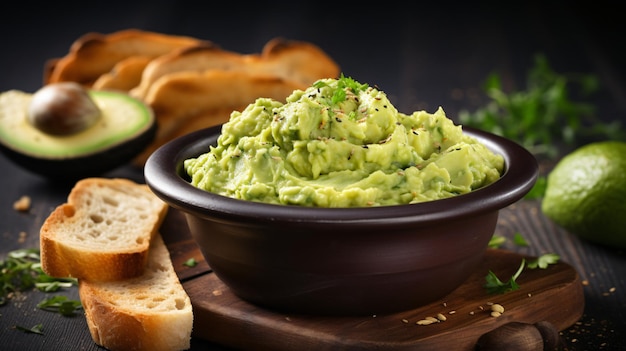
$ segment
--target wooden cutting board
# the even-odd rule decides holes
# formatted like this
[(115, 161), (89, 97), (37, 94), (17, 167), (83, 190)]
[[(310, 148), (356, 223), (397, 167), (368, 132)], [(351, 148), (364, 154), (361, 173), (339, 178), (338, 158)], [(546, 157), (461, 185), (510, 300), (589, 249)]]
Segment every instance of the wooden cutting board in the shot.
[[(194, 306), (194, 323), (193, 336), (233, 348), (249, 350), (335, 350), (339, 349), (362, 350), (472, 350), (481, 335), (509, 322), (534, 323), (547, 320), (561, 331), (572, 325), (583, 315), (584, 299), (582, 284), (576, 270), (568, 264), (560, 262), (545, 269), (525, 269), (517, 280), (520, 290), (490, 296), (484, 289), (485, 277), (490, 269), (504, 281), (514, 274), (524, 257), (509, 251), (489, 249), (477, 270), (463, 285), (437, 302), (415, 309), (387, 315), (348, 317), (315, 316), (279, 313), (253, 305), (239, 298), (213, 273), (190, 235), (183, 214), (172, 208), (162, 227), (162, 234), (169, 248), (174, 266)], [(417, 321), (440, 313), (446, 317), (445, 321), (427, 325), (417, 325)], [(498, 318), (490, 317), (490, 306), (493, 302), (503, 305), (506, 311)], [(200, 262), (192, 268), (182, 264), (191, 257)]]

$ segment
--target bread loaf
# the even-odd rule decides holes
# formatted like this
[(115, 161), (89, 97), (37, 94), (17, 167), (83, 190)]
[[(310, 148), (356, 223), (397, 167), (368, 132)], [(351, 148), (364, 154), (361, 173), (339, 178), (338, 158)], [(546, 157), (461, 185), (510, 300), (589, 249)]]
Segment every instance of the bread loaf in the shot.
[(69, 194), (67, 202), (55, 208), (42, 225), (40, 232), (41, 267), (49, 276), (60, 277), (71, 277), (92, 281), (115, 281), (143, 275), (147, 260), (150, 242), (165, 217), (168, 205), (151, 192), (147, 185), (139, 184), (127, 179), (86, 178), (77, 182)]
[(193, 322), (192, 306), (189, 297), (180, 283), (172, 265), (169, 253), (159, 233), (152, 240), (147, 267), (144, 274), (140, 277), (114, 282), (92, 282), (79, 280), (79, 296), (84, 308), (88, 326), (94, 342), (112, 351), (119, 350), (127, 351), (134, 350), (164, 351), (189, 349)]

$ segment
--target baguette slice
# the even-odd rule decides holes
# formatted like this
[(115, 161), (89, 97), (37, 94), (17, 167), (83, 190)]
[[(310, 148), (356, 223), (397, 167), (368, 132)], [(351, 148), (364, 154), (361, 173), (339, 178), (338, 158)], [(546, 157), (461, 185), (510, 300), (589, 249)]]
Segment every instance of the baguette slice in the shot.
[(252, 75), (271, 75), (280, 78), (297, 82), (306, 87), (321, 78), (333, 78), (338, 77), (340, 72), (338, 64), (319, 47), (309, 42), (290, 40), (278, 37), (267, 42), (260, 54), (255, 53), (246, 55), (224, 50), (212, 43), (208, 44), (204, 43), (194, 46), (189, 46), (178, 49), (153, 59), (144, 69), (138, 86), (130, 90), (130, 95), (140, 99), (147, 99), (151, 87), (161, 78), (170, 74), (187, 71), (199, 74), (211, 70), (236, 71), (248, 72)]
[(151, 87), (149, 93), (144, 100), (154, 111), (159, 127), (154, 141), (133, 160), (137, 166), (142, 166), (150, 155), (160, 146), (175, 138), (197, 130), (223, 123), (228, 121), (233, 111), (241, 111), (260, 97), (283, 100), (297, 89), (305, 89), (306, 85), (270, 74), (259, 74), (238, 70), (208, 70), (200, 73), (189, 71), (174, 72), (166, 75), (157, 80)]
[(153, 58), (146, 56), (132, 56), (116, 63), (111, 71), (100, 76), (92, 85), (92, 89), (97, 90), (116, 90), (128, 92), (140, 83), (143, 70)]
[(133, 56), (146, 56), (154, 58), (169, 52), (177, 48), (196, 45), (204, 41), (189, 36), (171, 35), (131, 28), (107, 34), (92, 32), (83, 35), (73, 42), (68, 53), (64, 57), (54, 58), (45, 63), (45, 67), (43, 81), (44, 85), (65, 81), (73, 81), (88, 87), (101, 75), (111, 71), (118, 62)]
[(159, 233), (152, 240), (146, 272), (141, 277), (115, 282), (92, 282), (79, 280), (79, 295), (84, 309), (89, 330), (95, 343), (110, 350), (148, 350), (152, 351), (169, 350), (183, 350), (189, 348), (193, 322), (192, 306), (189, 297), (183, 288), (172, 265), (169, 253)]
[(41, 267), (49, 276), (60, 277), (71, 277), (92, 281), (111, 281), (140, 276), (146, 267), (150, 242), (165, 217), (168, 205), (151, 192), (147, 185), (139, 184), (127, 179), (86, 178), (77, 182), (69, 194), (67, 203), (58, 206), (43, 223), (40, 232)]

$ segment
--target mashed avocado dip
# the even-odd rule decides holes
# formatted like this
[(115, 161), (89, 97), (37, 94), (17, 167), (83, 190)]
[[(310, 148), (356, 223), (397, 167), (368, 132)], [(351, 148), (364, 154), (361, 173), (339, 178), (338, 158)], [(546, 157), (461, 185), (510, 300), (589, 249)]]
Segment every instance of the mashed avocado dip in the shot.
[(192, 185), (207, 191), (234, 198), (277, 204), (325, 207), (357, 207), (408, 204), (440, 199), (466, 193), (489, 184), (500, 178), (504, 163), (502, 156), (494, 154), (478, 141), (462, 132), (462, 127), (453, 123), (440, 107), (433, 115), (422, 110), (406, 115), (397, 111), (382, 91), (343, 76), (338, 79), (321, 79), (305, 90), (296, 90), (283, 102), (261, 97), (241, 112), (235, 111), (223, 126), (217, 145), (204, 154), (184, 162), (185, 171), (190, 175)]

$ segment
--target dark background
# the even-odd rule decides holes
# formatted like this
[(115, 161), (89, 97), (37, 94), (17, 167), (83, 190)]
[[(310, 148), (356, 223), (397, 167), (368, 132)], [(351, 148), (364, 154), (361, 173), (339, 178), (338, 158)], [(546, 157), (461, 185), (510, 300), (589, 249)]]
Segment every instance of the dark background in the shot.
[[(190, 36), (212, 41), (224, 49), (244, 53), (259, 53), (266, 42), (275, 37), (308, 41), (318, 45), (339, 64), (344, 74), (384, 90), (399, 110), (407, 114), (420, 108), (432, 112), (441, 105), (451, 119), (455, 119), (460, 110), (473, 110), (486, 103), (482, 85), (489, 72), (500, 72), (507, 90), (524, 90), (527, 74), (537, 53), (544, 54), (555, 71), (594, 74), (600, 79), (600, 91), (592, 98), (602, 119), (626, 121), (626, 66), (624, 13), (619, 2), (595, 1), (583, 4), (566, 2), (460, 2), (450, 1), (399, 3), (393, 1), (359, 2), (317, 1), (253, 4), (243, 2), (173, 1), (113, 1), (102, 2), (11, 2), (0, 7), (0, 91), (15, 89), (32, 92), (41, 87), (44, 64), (49, 59), (64, 56), (74, 41), (88, 32), (108, 33), (129, 28)], [(586, 308), (582, 320), (565, 333), (571, 350), (625, 350), (626, 316), (626, 262), (624, 250), (614, 250), (583, 242), (561, 230), (546, 226), (536, 232), (536, 245), (524, 253), (558, 252), (591, 284), (585, 288)], [(0, 197), (0, 233), (2, 240), (1, 259), (9, 249), (20, 245), (16, 239), (20, 231), (27, 232), (27, 247), (37, 242), (37, 229), (52, 208), (64, 200), (70, 189), (61, 188), (19, 168), (0, 155), (0, 177), (3, 187)], [(10, 306), (0, 307), (0, 349), (18, 347), (35, 350), (74, 349), (67, 342), (75, 342), (79, 349), (98, 349), (91, 341), (83, 318), (70, 319), (41, 314), (33, 305), (40, 299), (30, 298)], [(9, 323), (34, 324), (38, 318), (46, 318), (47, 336), (28, 335), (10, 329)], [(17, 214), (10, 206), (23, 193), (33, 197), (35, 208), (28, 214)], [(215, 345), (208, 346), (200, 340), (193, 340), (193, 349), (223, 349)], [(108, 175), (127, 175), (127, 169), (123, 168)], [(611, 287), (617, 288), (614, 293), (607, 293)]]
[(373, 4), (325, 1), (259, 3), (184, 1), (114, 1), (101, 2), (51, 2), (40, 4), (28, 2), (14, 3), (13, 9), (0, 11), (0, 91), (11, 89), (34, 91), (41, 86), (44, 61), (65, 55), (73, 41), (88, 31), (107, 33), (128, 28), (137, 28), (171, 34), (192, 36), (212, 41), (224, 49), (244, 53), (258, 53), (267, 41), (275, 37), (309, 41), (318, 45), (338, 62), (344, 74), (384, 89), (402, 112), (409, 113), (417, 109), (433, 110), (441, 105), (453, 119), (459, 109), (471, 110), (483, 103), (481, 83), (492, 70), (502, 73), (507, 89), (524, 89), (526, 71), (531, 67), (535, 53), (543, 53), (557, 72), (580, 72), (597, 74), (601, 79), (603, 89), (596, 97), (600, 102), (603, 119), (623, 118), (626, 106), (624, 35), (624, 17), (618, 2), (588, 2), (584, 5), (571, 2), (513, 2), (501, 3), (438, 1), (399, 4), (393, 1), (380, 1)]

